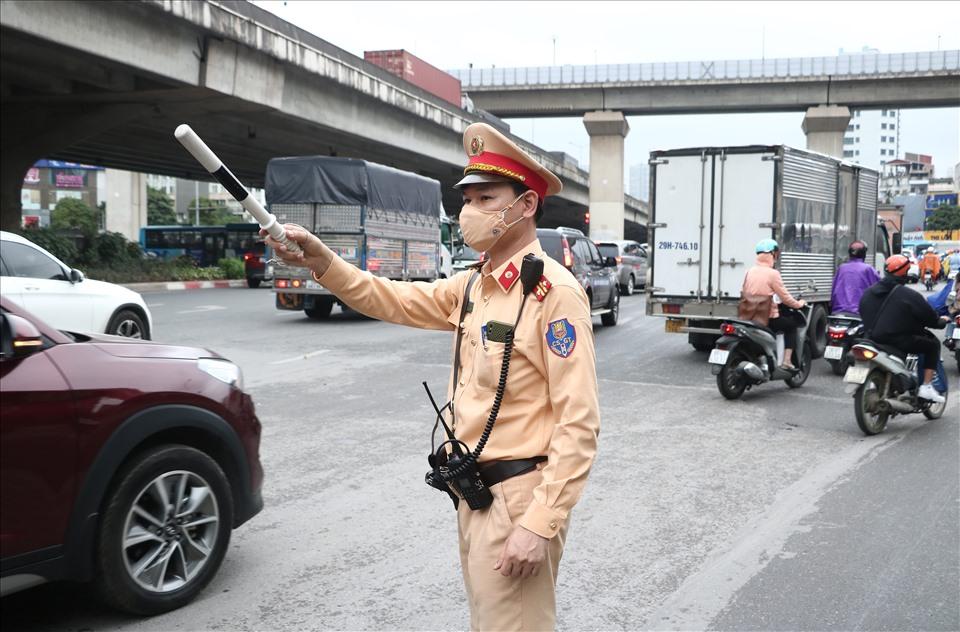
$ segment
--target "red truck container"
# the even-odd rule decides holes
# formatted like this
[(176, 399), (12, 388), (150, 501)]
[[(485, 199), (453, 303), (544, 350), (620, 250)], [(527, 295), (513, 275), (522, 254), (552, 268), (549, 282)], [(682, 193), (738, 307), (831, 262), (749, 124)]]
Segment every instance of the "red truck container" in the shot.
[(461, 84), (458, 79), (422, 60), (403, 49), (398, 50), (364, 51), (364, 57), (365, 61), (372, 63), (436, 96), (449, 102), (457, 107), (461, 107)]

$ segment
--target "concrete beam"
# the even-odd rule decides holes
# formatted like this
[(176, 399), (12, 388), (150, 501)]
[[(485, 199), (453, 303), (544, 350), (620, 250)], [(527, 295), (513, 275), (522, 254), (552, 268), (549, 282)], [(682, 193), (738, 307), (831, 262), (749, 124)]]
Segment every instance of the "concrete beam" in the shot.
[(543, 86), (487, 87), (471, 89), (469, 94), (475, 105), (500, 117), (573, 117), (597, 110), (620, 111), (627, 115), (690, 114), (801, 111), (825, 103), (841, 103), (855, 109), (960, 107), (960, 77), (956, 73), (904, 78), (895, 76), (863, 79), (766, 80), (756, 83), (688, 82), (620, 84)]
[(803, 131), (806, 135), (807, 149), (839, 158), (843, 158), (843, 137), (851, 117), (849, 108), (842, 106), (819, 105), (808, 109), (801, 126)]
[(582, 119), (590, 139), (590, 207), (590, 236), (595, 239), (622, 239), (624, 230), (624, 140), (629, 131), (629, 126), (622, 112), (598, 111), (586, 113)]

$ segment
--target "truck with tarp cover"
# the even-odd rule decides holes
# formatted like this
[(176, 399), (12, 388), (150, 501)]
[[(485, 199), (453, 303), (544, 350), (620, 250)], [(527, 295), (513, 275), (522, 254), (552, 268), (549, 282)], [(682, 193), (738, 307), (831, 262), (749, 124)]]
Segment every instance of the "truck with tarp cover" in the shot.
[(705, 147), (650, 152), (651, 204), (647, 314), (666, 318), (665, 331), (688, 334), (688, 340), (698, 351), (712, 348), (722, 319), (736, 316), (742, 283), (747, 269), (755, 264), (755, 244), (763, 238), (777, 239), (781, 250), (779, 269), (788, 290), (814, 305), (811, 326), (814, 355), (820, 358), (826, 345), (826, 321), (836, 267), (846, 259), (849, 244), (859, 238), (869, 247), (868, 261), (880, 268), (891, 250), (885, 227), (877, 222), (878, 172), (822, 154), (778, 145), (774, 146)]
[[(441, 221), (447, 217), (442, 205), (439, 181), (412, 173), (359, 159), (339, 157), (310, 156), (273, 158), (267, 165), (265, 195), (269, 211), (275, 215), (280, 223), (295, 223), (313, 232), (331, 249), (348, 262), (375, 275), (402, 281), (433, 281), (440, 273)], [(323, 319), (328, 317), (337, 299), (312, 278), (310, 271), (304, 268), (279, 265), (274, 268), (274, 289), (277, 309), (304, 311), (310, 318)]]

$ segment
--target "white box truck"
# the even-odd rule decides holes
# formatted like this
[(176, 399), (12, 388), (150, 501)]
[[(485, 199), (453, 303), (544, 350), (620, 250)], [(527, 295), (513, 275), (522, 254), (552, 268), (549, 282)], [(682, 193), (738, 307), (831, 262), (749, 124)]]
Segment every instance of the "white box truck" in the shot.
[(812, 322), (814, 355), (820, 358), (826, 345), (826, 323), (835, 268), (847, 258), (848, 245), (858, 238), (869, 245), (871, 259), (880, 268), (891, 251), (886, 230), (877, 220), (878, 172), (813, 152), (778, 145), (692, 148), (651, 152), (651, 222), (649, 228), (649, 268), (647, 314), (666, 318), (665, 331), (688, 334), (688, 341), (698, 350), (712, 349), (722, 319), (736, 316), (744, 274), (755, 262), (755, 244), (763, 238), (776, 238), (781, 248), (779, 267), (787, 289), (815, 305)]
[[(341, 157), (310, 156), (274, 158), (269, 161), (266, 173), (266, 200), (268, 208), (281, 223), (296, 223), (318, 235), (326, 245), (347, 261), (373, 274), (396, 280), (413, 281), (433, 281), (441, 274), (441, 266), (451, 269), (452, 261), (441, 261), (441, 226), (447, 219), (441, 200), (440, 184), (437, 180), (363, 160)], [(274, 266), (273, 290), (276, 295), (276, 308), (283, 310), (302, 310), (312, 319), (328, 318), (337, 298), (311, 278), (310, 271), (302, 267)]]

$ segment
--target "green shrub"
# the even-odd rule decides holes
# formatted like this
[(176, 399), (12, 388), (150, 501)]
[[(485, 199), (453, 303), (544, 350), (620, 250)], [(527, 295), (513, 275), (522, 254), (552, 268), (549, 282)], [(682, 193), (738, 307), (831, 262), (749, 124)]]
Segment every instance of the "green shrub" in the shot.
[[(106, 232), (96, 235), (91, 241), (91, 246), (88, 250), (95, 251), (99, 261), (103, 262), (109, 265), (120, 264), (125, 264), (131, 259), (129, 246), (132, 244), (122, 234), (113, 232)], [(139, 259), (139, 254), (134, 256)], [(139, 251), (138, 245), (136, 250)]]
[(245, 277), (245, 270), (244, 263), (241, 259), (235, 258), (225, 258), (218, 261), (218, 266), (222, 271), (224, 276), (228, 279), (241, 279)]
[(37, 245), (45, 249), (69, 266), (74, 267), (78, 265), (79, 257), (79, 253), (74, 241), (70, 238), (58, 233), (55, 229), (45, 227), (41, 228), (26, 228), (22, 234), (26, 238)]
[(73, 198), (65, 198), (58, 201), (51, 214), (51, 227), (58, 230), (69, 229), (78, 229), (88, 238), (93, 237), (99, 229), (99, 211), (92, 208), (81, 200)]

